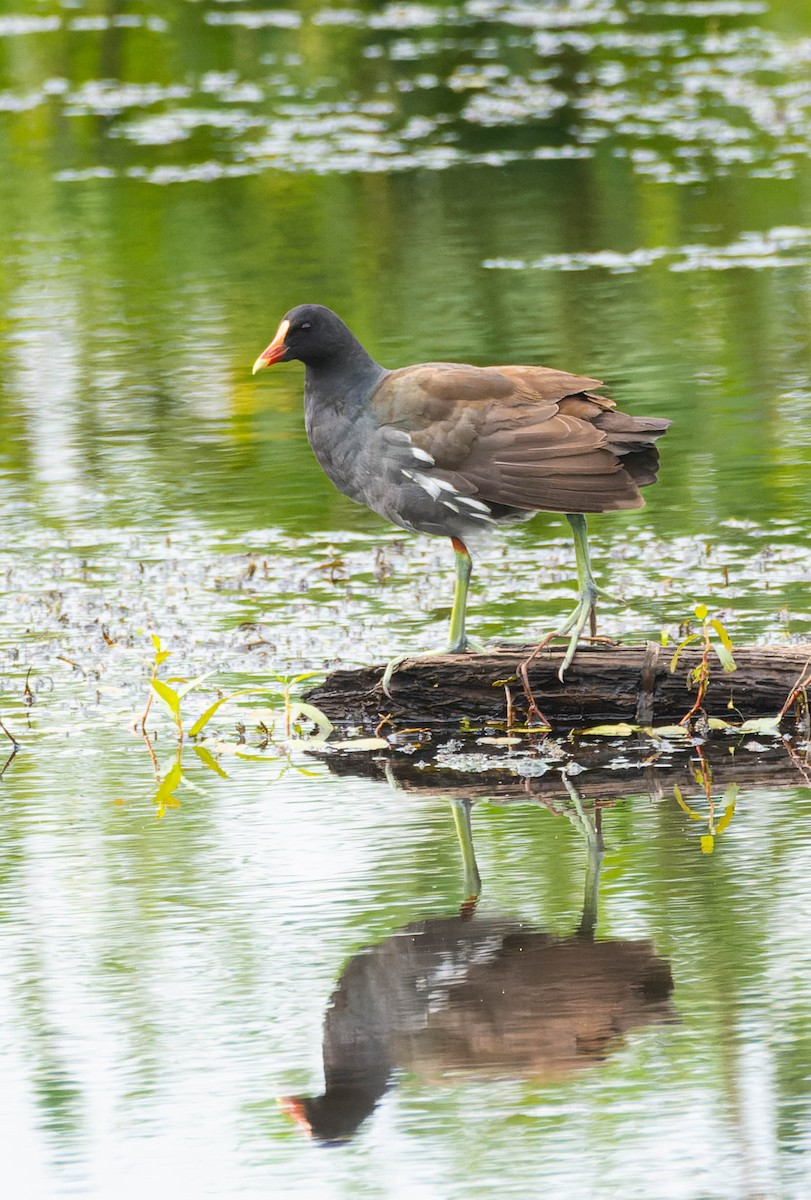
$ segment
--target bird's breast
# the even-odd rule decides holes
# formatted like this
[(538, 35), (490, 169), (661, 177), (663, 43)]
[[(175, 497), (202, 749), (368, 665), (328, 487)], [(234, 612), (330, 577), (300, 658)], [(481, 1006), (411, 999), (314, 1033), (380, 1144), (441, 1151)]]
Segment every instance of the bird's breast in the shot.
[(340, 396), (326, 397), (321, 394), (314, 398), (305, 391), (305, 428), (309, 442), (320, 466), (338, 489), (355, 501), (364, 503), (363, 482), (366, 473), (364, 465), (368, 452), (368, 445), (373, 432), (373, 422), (360, 406)]

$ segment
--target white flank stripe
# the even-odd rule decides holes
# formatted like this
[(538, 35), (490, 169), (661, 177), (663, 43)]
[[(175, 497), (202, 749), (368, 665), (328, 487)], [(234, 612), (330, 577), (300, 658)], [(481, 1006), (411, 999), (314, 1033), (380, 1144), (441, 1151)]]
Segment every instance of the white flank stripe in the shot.
[(467, 505), (491, 517), (491, 511), (488, 505), (473, 498), (463, 496), (459, 496), (459, 502)]

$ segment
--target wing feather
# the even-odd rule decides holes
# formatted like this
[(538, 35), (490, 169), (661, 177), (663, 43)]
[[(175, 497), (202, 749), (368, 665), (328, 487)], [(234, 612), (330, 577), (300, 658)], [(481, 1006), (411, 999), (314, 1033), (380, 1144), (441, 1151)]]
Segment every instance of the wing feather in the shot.
[(378, 423), (408, 433), (411, 445), (422, 454), (423, 470), (454, 486), (461, 495), (474, 496), (490, 504), (531, 511), (595, 512), (641, 507), (644, 502), (638, 487), (654, 481), (659, 458), (654, 443), (669, 425), (668, 421), (633, 417), (617, 411), (613, 400), (593, 393), (600, 381), (542, 367), (508, 366), (482, 368), (452, 363), (429, 363), (388, 373), (371, 399)]

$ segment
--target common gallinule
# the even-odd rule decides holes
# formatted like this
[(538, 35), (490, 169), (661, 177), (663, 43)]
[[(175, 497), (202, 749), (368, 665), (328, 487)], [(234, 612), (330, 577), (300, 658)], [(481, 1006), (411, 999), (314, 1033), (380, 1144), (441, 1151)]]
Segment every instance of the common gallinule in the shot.
[(671, 965), (646, 941), (595, 939), (602, 848), (598, 812), (584, 810), (579, 793), (564, 772), (559, 787), (545, 783), (544, 804), (565, 813), (586, 837), (587, 854), (582, 915), (575, 932), (560, 937), (510, 916), (483, 916), (471, 907), (469, 863), (475, 864), (468, 795), (452, 801), (463, 859), (465, 899), (458, 914), (413, 920), (378, 943), (362, 947), (344, 967), (325, 1014), (323, 1030), (324, 1091), (321, 1095), (284, 1097), (280, 1102), (284, 1112), (322, 1143), (342, 1143), (351, 1138), (404, 1069), (429, 1087), (446, 1077), (470, 1073), (479, 1085), (504, 1077), (559, 1083), (578, 1071), (605, 1060), (633, 1028), (673, 1020)]
[(594, 394), (601, 382), (540, 366), (479, 367), (458, 363), (430, 362), (389, 371), (374, 361), (345, 324), (330, 308), (306, 303), (288, 311), (269, 345), (256, 360), (252, 372), (281, 361), (299, 360), (305, 364), (304, 406), (307, 437), (322, 468), (339, 490), (405, 530), (450, 537), (456, 558), (456, 585), (450, 624), (448, 652), (466, 650), (465, 611), (472, 562), (466, 544), (470, 536), (488, 527), (543, 511), (564, 512), (573, 530), (579, 587), (579, 604), (554, 636), (572, 634), (559, 673), (562, 680), (586, 623), (593, 620), (597, 589), (590, 563), (584, 513), (640, 508), (644, 503), (639, 489), (655, 482), (659, 459), (655, 441), (669, 428), (670, 420), (632, 417), (616, 410), (613, 400)]

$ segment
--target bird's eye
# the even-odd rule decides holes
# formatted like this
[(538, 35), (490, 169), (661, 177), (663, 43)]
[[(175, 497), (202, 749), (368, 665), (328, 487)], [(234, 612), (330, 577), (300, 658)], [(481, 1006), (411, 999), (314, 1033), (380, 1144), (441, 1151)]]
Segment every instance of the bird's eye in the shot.
[(311, 322), (304, 322), (298, 327), (303, 331), (309, 331), (311, 328)]

